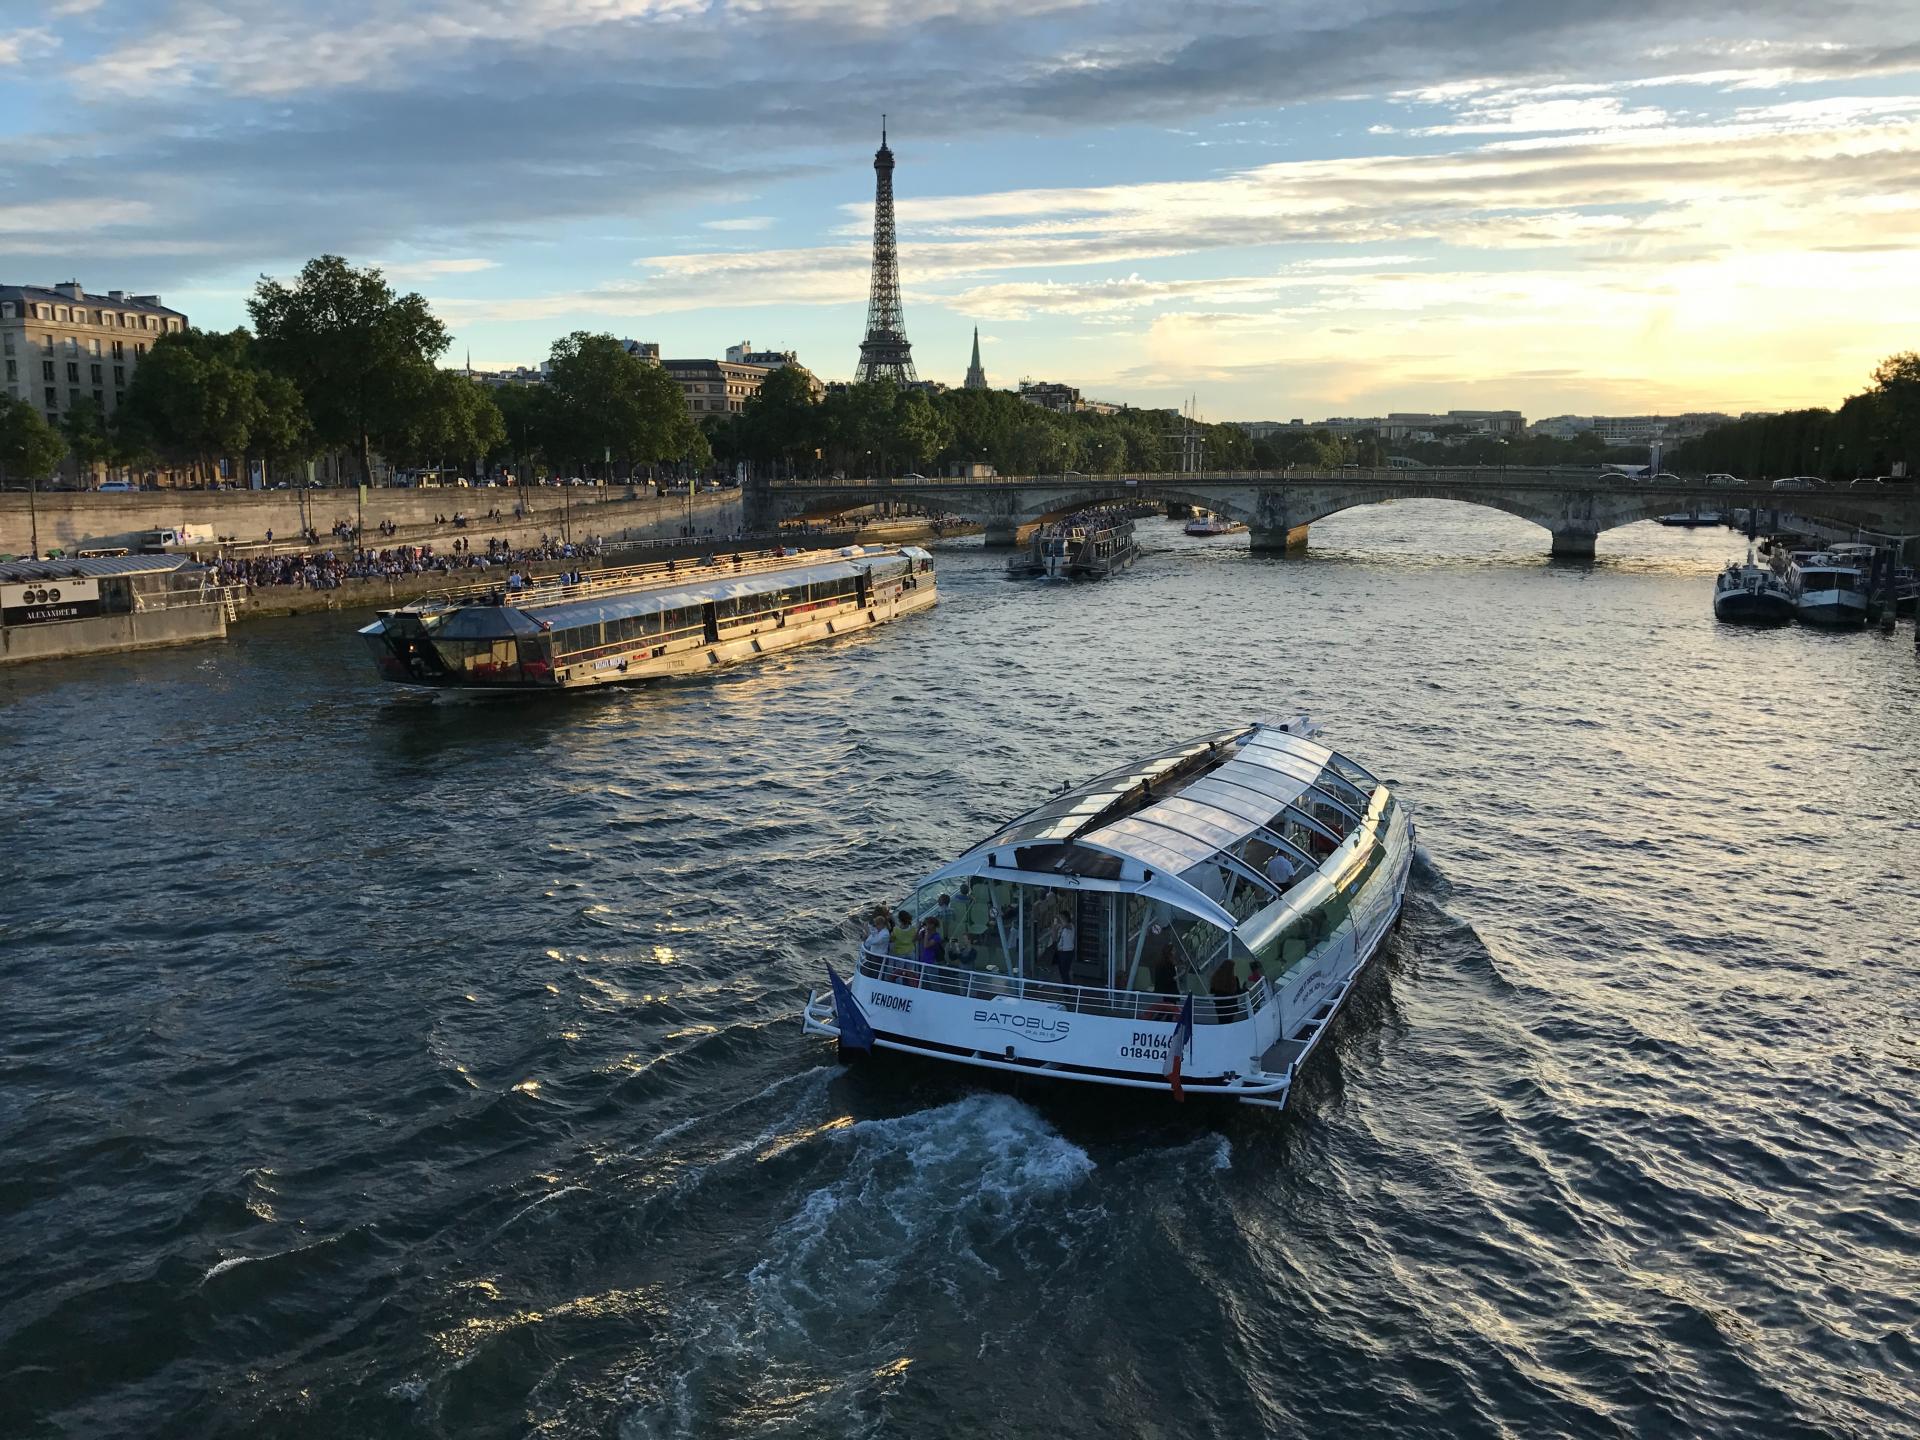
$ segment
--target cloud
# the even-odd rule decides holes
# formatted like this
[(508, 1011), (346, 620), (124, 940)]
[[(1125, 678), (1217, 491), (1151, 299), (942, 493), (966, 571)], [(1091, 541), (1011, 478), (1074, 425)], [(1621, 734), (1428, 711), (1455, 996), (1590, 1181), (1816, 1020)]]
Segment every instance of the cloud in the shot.
[(379, 267), (389, 280), (411, 281), (482, 272), (497, 268), (499, 261), (481, 258), (444, 258), (398, 262), (380, 262)]
[(765, 215), (733, 217), (706, 221), (701, 223), (703, 228), (724, 232), (747, 232), (764, 230), (775, 224), (775, 217)]
[(0, 34), (0, 67), (16, 66), (51, 53), (59, 47), (59, 39), (47, 28), (24, 28)]

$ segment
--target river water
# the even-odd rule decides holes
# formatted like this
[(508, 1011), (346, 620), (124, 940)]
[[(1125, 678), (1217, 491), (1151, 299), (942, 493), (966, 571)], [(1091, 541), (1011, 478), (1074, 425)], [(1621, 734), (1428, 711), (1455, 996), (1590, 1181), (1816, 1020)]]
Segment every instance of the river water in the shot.
[[(1545, 533), (1489, 511), (1407, 502), (1322, 521), (1305, 558), (1269, 559), (1146, 521), (1147, 560), (1107, 585), (1014, 586), (975, 540), (941, 549), (939, 609), (882, 631), (692, 683), (518, 705), (413, 704), (381, 690), (343, 619), (258, 621), (218, 646), (21, 669), (0, 676), (0, 1435), (277, 1436), (1883, 1436), (1920, 1431), (1919, 676), (1910, 637), (1727, 630), (1710, 619), (1710, 574), (1739, 545), (1723, 532), (1613, 531), (1592, 566), (1548, 564)], [(796, 1020), (853, 918), (1051, 790), (1192, 732), (1299, 708), (1416, 802), (1422, 847), (1406, 919), (1283, 1114), (1103, 1091), (1027, 1088), (895, 1058), (844, 1072)]]

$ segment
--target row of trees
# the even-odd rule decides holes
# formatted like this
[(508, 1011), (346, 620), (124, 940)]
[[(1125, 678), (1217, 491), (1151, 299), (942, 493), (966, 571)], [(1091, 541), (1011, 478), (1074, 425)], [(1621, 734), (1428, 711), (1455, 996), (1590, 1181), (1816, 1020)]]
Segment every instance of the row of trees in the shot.
[(1905, 462), (1910, 470), (1920, 459), (1920, 354), (1905, 352), (1888, 357), (1874, 370), (1872, 387), (1845, 400), (1837, 411), (1813, 407), (1747, 419), (1719, 427), (1682, 445), (1674, 454), (1674, 465), (1704, 473), (1726, 472), (1758, 480), (1790, 475), (1814, 475), (1835, 480), (1890, 474), (1896, 464)]
[(190, 329), (162, 336), (140, 363), (111, 422), (91, 400), (70, 407), (56, 431), (29, 404), (9, 402), (0, 412), (0, 467), (13, 476), (44, 477), (69, 452), (85, 472), (102, 463), (118, 468), (167, 467), (205, 476), (218, 460), (263, 461), (276, 470), (329, 450), (349, 454), (366, 481), (376, 452), (398, 467), (465, 465), (478, 459), (585, 468), (590, 464), (708, 463), (706, 438), (688, 419), (679, 386), (663, 369), (640, 361), (612, 336), (574, 333), (553, 345), (548, 384), (491, 391), (436, 363), (451, 343), (447, 329), (418, 294), (397, 295), (376, 267), (357, 268), (330, 254), (309, 262), (291, 284), (263, 277), (247, 303), (253, 328), (219, 332)]
[(738, 415), (709, 417), (703, 428), (713, 455), (724, 463), (752, 462), (799, 474), (885, 475), (967, 462), (987, 463), (1003, 474), (1058, 473), (1072, 469), (1092, 473), (1172, 471), (1179, 468), (1183, 443), (1207, 466), (1247, 468), (1254, 463), (1252, 446), (1243, 430), (1231, 425), (1193, 425), (1191, 442), (1182, 442), (1188, 423), (1166, 411), (1124, 410), (1114, 414), (1053, 412), (1031, 404), (1004, 390), (957, 390), (934, 394), (882, 380), (840, 387), (816, 401), (812, 378), (795, 366), (775, 371)]

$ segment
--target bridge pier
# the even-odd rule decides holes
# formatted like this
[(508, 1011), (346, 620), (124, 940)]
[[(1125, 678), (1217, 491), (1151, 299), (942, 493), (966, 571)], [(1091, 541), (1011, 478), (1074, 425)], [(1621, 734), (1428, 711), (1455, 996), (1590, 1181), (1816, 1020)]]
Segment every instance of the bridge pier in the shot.
[(1569, 527), (1552, 530), (1551, 557), (1560, 559), (1592, 560), (1595, 556), (1597, 532), (1585, 529)]
[(1264, 527), (1256, 525), (1250, 528), (1250, 548), (1253, 553), (1285, 554), (1304, 550), (1308, 543), (1310, 526), (1302, 524), (1294, 526), (1279, 525)]
[(984, 545), (990, 548), (1015, 548), (1018, 544), (1018, 526), (1016, 521), (1009, 517), (991, 517), (984, 524)]

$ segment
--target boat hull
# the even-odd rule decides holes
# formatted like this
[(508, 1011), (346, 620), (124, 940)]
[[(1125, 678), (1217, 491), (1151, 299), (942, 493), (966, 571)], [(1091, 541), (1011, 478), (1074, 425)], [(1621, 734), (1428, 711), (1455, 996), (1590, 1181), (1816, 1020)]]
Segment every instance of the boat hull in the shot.
[(1797, 601), (1795, 607), (1796, 618), (1803, 623), (1824, 628), (1856, 628), (1867, 624), (1867, 607), (1864, 597), (1852, 592), (1829, 591), (1804, 593)]
[(1761, 591), (1731, 590), (1716, 594), (1714, 602), (1715, 618), (1724, 623), (1751, 625), (1779, 625), (1791, 622), (1795, 617), (1795, 603), (1787, 594)]

